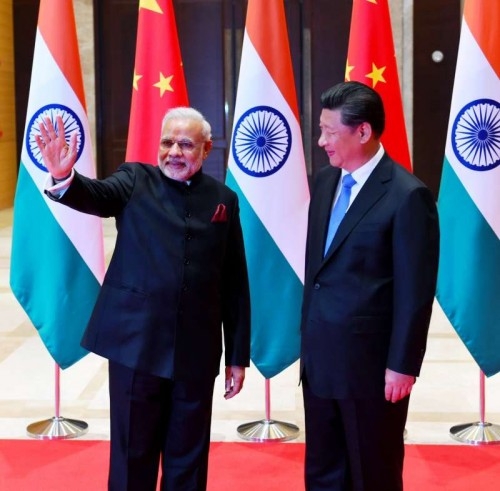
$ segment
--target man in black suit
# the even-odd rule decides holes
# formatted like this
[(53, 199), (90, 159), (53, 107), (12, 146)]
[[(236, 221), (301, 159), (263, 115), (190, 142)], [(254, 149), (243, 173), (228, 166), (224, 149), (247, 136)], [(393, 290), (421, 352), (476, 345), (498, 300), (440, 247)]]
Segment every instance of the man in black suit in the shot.
[[(307, 491), (399, 491), (403, 489), (404, 432), (411, 389), (419, 373), (424, 355), (435, 290), (438, 261), (439, 235), (438, 217), (434, 197), (426, 186), (387, 155), (380, 141), (385, 122), (383, 103), (379, 95), (366, 85), (356, 82), (343, 82), (329, 89), (321, 97), (322, 106), (319, 144), (327, 153), (331, 165), (319, 172), (313, 187), (309, 215), (302, 325), (301, 366), (305, 412), (306, 447), (305, 476)], [(337, 202), (345, 201), (348, 209), (341, 212), (342, 218), (336, 232), (329, 229), (332, 206), (337, 207)], [(350, 180), (350, 191), (342, 192), (342, 184)]]
[(202, 164), (212, 147), (210, 124), (193, 108), (175, 108), (166, 113), (162, 126), (157, 166), (137, 163), (124, 163), (108, 178), (100, 180), (86, 178), (73, 169), (77, 157), (76, 134), (66, 145), (62, 118), (57, 118), (56, 129), (48, 119), (40, 128), (41, 135), (36, 141), (53, 180), (46, 191), (52, 199), (85, 213), (116, 218), (117, 236), (114, 252), (82, 343), (85, 348), (109, 360), (111, 447), (109, 491), (155, 491), (161, 457), (162, 490), (203, 491), (206, 487), (213, 388), (219, 369), (223, 344), (225, 349), (225, 398), (231, 398), (241, 390), (250, 352), (250, 321), (248, 281), (237, 195), (223, 184), (202, 173)]

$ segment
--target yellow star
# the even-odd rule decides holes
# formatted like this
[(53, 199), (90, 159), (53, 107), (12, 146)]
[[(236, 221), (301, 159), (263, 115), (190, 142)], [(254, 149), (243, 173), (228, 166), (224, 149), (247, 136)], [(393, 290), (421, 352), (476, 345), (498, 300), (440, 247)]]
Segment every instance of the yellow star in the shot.
[(152, 86), (157, 87), (160, 89), (160, 97), (162, 97), (167, 90), (173, 92), (173, 88), (171, 87), (171, 83), (173, 76), (173, 75), (166, 77), (160, 72), (160, 79), (157, 83)]
[(348, 60), (347, 60), (345, 72), (345, 79), (346, 81), (350, 81), (350, 75), (351, 71), (356, 67), (353, 65), (349, 65), (349, 64)]
[(133, 83), (133, 87), (136, 91), (140, 90), (138, 88), (138, 82), (142, 77), (142, 75), (138, 75), (135, 71), (135, 68), (134, 70)]
[(366, 0), (370, 3), (377, 4), (378, 3), (377, 0)]
[(367, 74), (366, 75), (367, 78), (371, 78), (372, 80), (372, 87), (375, 88), (375, 87), (378, 82), (382, 82), (386, 83), (386, 81), (383, 76), (383, 74), (386, 68), (385, 66), (380, 68), (378, 68), (373, 62), (372, 65), (372, 72)]
[(163, 14), (163, 12), (160, 7), (157, 0), (140, 0), (139, 5), (139, 9), (143, 8), (146, 9), (150, 10), (157, 13)]

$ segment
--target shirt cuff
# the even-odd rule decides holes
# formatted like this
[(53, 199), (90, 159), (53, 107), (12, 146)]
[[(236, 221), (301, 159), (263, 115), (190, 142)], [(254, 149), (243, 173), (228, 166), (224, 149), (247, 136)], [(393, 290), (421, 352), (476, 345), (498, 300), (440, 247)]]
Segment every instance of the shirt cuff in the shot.
[(74, 170), (72, 169), (70, 174), (67, 178), (62, 180), (56, 179), (51, 175), (49, 175), (45, 184), (45, 190), (52, 196), (58, 198), (62, 197), (69, 187), (74, 177)]

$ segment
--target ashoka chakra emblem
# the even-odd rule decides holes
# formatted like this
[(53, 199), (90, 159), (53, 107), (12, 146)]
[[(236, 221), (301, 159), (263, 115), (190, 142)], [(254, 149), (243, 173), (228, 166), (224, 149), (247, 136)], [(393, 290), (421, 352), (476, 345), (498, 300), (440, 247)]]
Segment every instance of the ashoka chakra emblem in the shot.
[(500, 165), (500, 105), (497, 101), (490, 99), (478, 99), (464, 106), (457, 116), (453, 124), (451, 136), (452, 147), (457, 158), (464, 166), (474, 170), (484, 171), (492, 169)]
[(49, 118), (56, 127), (56, 117), (61, 116), (63, 120), (66, 142), (69, 143), (71, 134), (76, 131), (77, 137), (77, 160), (81, 157), (85, 143), (85, 135), (83, 126), (77, 114), (70, 108), (64, 105), (58, 104), (49, 104), (38, 109), (29, 121), (27, 128), (27, 133), (25, 139), (25, 143), (28, 154), (35, 165), (46, 173), (48, 171), (43, 163), (42, 157), (35, 140), (35, 135), (40, 135), (39, 125), (45, 118)]
[(277, 110), (268, 106), (257, 106), (248, 110), (239, 118), (233, 133), (232, 152), (235, 162), (242, 171), (254, 177), (265, 177), (277, 172), (285, 163), (290, 153), (292, 141), (291, 130), (285, 117)]

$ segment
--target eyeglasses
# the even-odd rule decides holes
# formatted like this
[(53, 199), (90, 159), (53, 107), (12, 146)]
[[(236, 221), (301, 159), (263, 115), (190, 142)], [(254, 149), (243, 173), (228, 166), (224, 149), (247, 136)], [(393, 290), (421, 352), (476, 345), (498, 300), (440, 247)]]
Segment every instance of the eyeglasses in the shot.
[(169, 150), (176, 144), (182, 152), (190, 152), (194, 150), (199, 144), (205, 142), (194, 142), (190, 140), (180, 140), (162, 139), (160, 143), (161, 146), (166, 149)]

